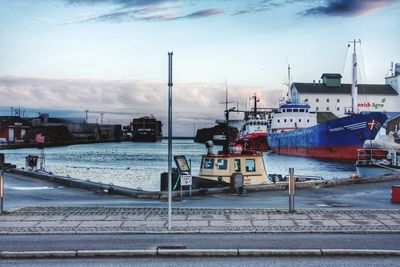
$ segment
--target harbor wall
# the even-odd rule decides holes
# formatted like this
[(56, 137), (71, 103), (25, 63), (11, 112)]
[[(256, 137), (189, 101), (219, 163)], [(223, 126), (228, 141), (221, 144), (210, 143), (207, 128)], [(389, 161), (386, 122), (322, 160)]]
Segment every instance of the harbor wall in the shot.
[[(104, 192), (110, 194), (118, 194), (136, 198), (147, 199), (164, 199), (168, 198), (168, 191), (150, 191), (140, 190), (118, 186), (110, 184), (106, 184), (75, 178), (55, 175), (50, 173), (35, 171), (30, 171), (19, 169), (7, 169), (8, 172), (19, 175), (48, 181), (61, 184), (65, 186)], [(360, 178), (357, 179), (349, 178), (300, 182), (296, 182), (296, 189), (319, 188), (338, 186), (357, 184), (377, 183), (398, 180), (400, 180), (400, 176), (384, 176), (380, 177)], [(288, 182), (280, 182), (275, 184), (256, 185), (250, 186), (245, 186), (245, 189), (248, 193), (253, 192), (276, 191), (288, 191)], [(182, 196), (187, 196), (191, 195), (196, 196), (203, 196), (209, 194), (225, 194), (230, 192), (231, 188), (229, 187), (224, 187), (220, 188), (214, 188), (186, 190), (182, 191)], [(181, 197), (181, 192), (179, 191), (172, 191), (172, 197)]]

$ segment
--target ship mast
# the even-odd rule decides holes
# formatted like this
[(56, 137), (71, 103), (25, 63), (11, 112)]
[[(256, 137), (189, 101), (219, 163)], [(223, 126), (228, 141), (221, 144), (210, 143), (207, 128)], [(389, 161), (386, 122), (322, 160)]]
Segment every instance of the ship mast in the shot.
[(254, 99), (254, 117), (258, 116), (257, 115), (257, 102), (261, 101), (260, 100), (259, 97), (258, 99), (255, 93), (250, 99)]
[(352, 42), (354, 47), (353, 54), (353, 58), (352, 56), (353, 61), (352, 74), (352, 112), (353, 114), (356, 113), (357, 109), (357, 97), (358, 93), (357, 88), (357, 62), (356, 47), (356, 43), (362, 44), (360, 38), (357, 42), (354, 38), (354, 40), (349, 42), (349, 47)]
[(292, 97), (291, 92), (291, 84), (290, 80), (291, 82), (290, 77), (290, 65), (288, 65), (288, 84), (287, 82), (288, 90), (288, 101), (291, 102), (291, 95)]

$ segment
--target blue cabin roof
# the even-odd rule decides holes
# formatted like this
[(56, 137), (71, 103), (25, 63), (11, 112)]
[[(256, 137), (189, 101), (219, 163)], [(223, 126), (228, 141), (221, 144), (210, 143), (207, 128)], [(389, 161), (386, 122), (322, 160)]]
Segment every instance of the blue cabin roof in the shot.
[(288, 103), (284, 104), (279, 107), (280, 109), (289, 108), (299, 108), (310, 109), (311, 107), (307, 104), (295, 104)]

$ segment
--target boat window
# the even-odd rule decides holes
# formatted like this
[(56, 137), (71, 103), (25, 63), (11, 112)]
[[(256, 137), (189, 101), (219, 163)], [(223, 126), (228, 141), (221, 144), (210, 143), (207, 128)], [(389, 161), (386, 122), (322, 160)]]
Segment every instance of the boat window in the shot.
[(307, 120), (308, 124), (310, 122), (308, 118)]
[(218, 159), (217, 164), (218, 171), (219, 170), (226, 170), (227, 168), (227, 160), (225, 159)]
[(287, 109), (287, 112), (292, 112), (292, 109)]
[(329, 103), (329, 98), (328, 99), (327, 97), (326, 102)]
[(300, 109), (299, 112), (304, 112), (304, 109)]
[(340, 101), (340, 99), (337, 99), (337, 103), (341, 102)]
[(309, 111), (310, 110), (306, 109), (305, 112), (308, 113)]
[(213, 169), (214, 163), (214, 159), (208, 158), (207, 157), (204, 161), (204, 163), (203, 168), (206, 169)]
[(299, 122), (301, 122), (301, 119), (299, 119)]
[(327, 107), (326, 110), (329, 111), (329, 107)]
[(284, 122), (287, 122), (286, 118), (285, 120), (284, 118)]
[(293, 109), (293, 112), (299, 112), (299, 110), (297, 109)]
[(317, 104), (319, 101), (318, 97), (316, 100)]
[(240, 159), (234, 159), (234, 168), (235, 172), (241, 172), (241, 170)]
[(290, 122), (293, 122), (293, 119), (290, 119)]
[(282, 112), (285, 113), (286, 111), (286, 109), (282, 109)]
[(337, 111), (340, 111), (340, 107), (337, 107)]
[(254, 172), (256, 171), (255, 164), (255, 159), (246, 159), (246, 171), (249, 172)]
[(280, 123), (280, 120), (278, 118), (277, 122)]

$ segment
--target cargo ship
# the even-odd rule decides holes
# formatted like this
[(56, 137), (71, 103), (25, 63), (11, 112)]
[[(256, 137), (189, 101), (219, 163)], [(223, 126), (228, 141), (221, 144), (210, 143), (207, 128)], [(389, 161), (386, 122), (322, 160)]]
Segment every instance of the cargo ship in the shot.
[(158, 120), (152, 115), (133, 119), (132, 123), (130, 124), (130, 128), (132, 135), (132, 141), (137, 142), (153, 142), (160, 141), (162, 138), (162, 122)]
[[(331, 119), (317, 124), (317, 112), (312, 112), (308, 103), (291, 103), (290, 99), (271, 114), (270, 127), (267, 139), (269, 145), (274, 152), (280, 154), (328, 159), (337, 160), (357, 160), (357, 150), (362, 148), (365, 140), (374, 139), (388, 117), (383, 112), (367, 112), (357, 113), (356, 105), (357, 93), (357, 61), (355, 45), (358, 41), (354, 41), (353, 66), (352, 101), (352, 105), (351, 109), (347, 110), (344, 117)], [(324, 74), (323, 77), (329, 79), (336, 75)], [(291, 96), (290, 85), (289, 86), (289, 96)]]

